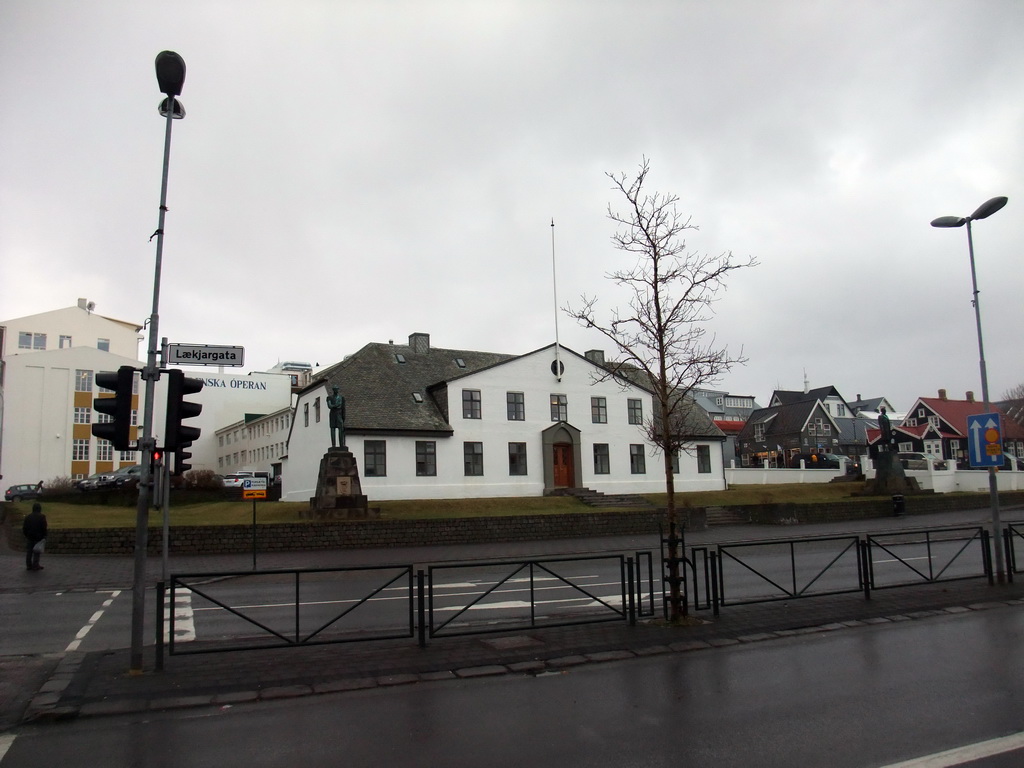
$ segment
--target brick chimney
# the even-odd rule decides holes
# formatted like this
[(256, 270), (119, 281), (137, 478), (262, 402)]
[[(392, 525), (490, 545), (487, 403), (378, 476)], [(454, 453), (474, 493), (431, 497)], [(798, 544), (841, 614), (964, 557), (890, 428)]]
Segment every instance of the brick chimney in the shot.
[(966, 400), (971, 403), (975, 402), (974, 393), (973, 391), (967, 391), (966, 394)]
[(429, 352), (430, 346), (430, 338), (429, 334), (423, 333), (414, 333), (409, 336), (409, 346), (415, 354), (425, 354)]
[(939, 389), (938, 392), (938, 398), (941, 400), (947, 400), (947, 390), (945, 389)]

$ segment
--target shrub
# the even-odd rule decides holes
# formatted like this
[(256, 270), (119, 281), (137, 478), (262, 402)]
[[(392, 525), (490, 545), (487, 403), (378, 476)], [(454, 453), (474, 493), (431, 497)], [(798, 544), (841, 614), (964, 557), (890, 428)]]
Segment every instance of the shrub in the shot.
[(62, 476), (49, 479), (43, 483), (42, 496), (51, 496), (68, 494), (75, 490), (74, 481), (69, 476)]
[(207, 489), (217, 489), (222, 487), (221, 481), (213, 471), (208, 469), (201, 469), (197, 470), (189, 470), (183, 474), (184, 488)]

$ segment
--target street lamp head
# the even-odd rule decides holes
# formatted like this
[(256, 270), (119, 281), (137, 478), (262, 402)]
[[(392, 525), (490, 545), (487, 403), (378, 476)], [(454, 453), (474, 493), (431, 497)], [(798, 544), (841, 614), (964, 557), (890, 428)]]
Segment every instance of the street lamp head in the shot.
[(999, 196), (991, 199), (980, 205), (970, 217), (971, 220), (977, 220), (984, 219), (1001, 209), (1007, 204), (1008, 198), (1004, 196)]
[(931, 222), (931, 226), (943, 228), (954, 228), (963, 226), (967, 222), (967, 218), (952, 216), (944, 216), (935, 219)]
[(157, 55), (155, 62), (156, 74), (161, 92), (170, 97), (179, 96), (181, 93), (185, 77), (185, 63), (180, 55), (172, 51), (163, 51)]
[(166, 119), (169, 109), (169, 103), (174, 102), (170, 108), (172, 111), (171, 119), (183, 119), (185, 116), (185, 110), (181, 102), (175, 98), (169, 97), (162, 100), (158, 108), (159, 114)]

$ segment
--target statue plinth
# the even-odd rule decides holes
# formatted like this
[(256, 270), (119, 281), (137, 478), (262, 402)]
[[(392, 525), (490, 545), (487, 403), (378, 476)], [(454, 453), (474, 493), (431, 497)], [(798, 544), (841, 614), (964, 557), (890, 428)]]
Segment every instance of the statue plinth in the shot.
[(321, 459), (316, 489), (316, 495), (310, 499), (310, 513), (315, 518), (365, 519), (378, 516), (378, 511), (368, 509), (367, 497), (361, 493), (361, 486), (355, 456), (344, 446), (339, 448), (333, 447), (328, 450)]
[(888, 495), (912, 493), (921, 493), (921, 488), (916, 478), (908, 478), (896, 451), (879, 450), (874, 460), (875, 468), (875, 478), (866, 481), (860, 493), (855, 495)]

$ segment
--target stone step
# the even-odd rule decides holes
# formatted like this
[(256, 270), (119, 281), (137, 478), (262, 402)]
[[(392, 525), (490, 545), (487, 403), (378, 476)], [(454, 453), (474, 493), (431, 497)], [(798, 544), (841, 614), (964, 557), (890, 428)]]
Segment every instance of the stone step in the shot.
[(580, 500), (585, 505), (596, 508), (619, 508), (642, 509), (652, 508), (651, 504), (643, 497), (639, 495), (623, 494), (617, 494), (609, 495), (586, 488), (568, 488), (555, 490), (551, 495), (565, 495), (572, 496)]
[(706, 507), (707, 526), (742, 525), (750, 524), (749, 514), (741, 510), (733, 508), (713, 507)]

